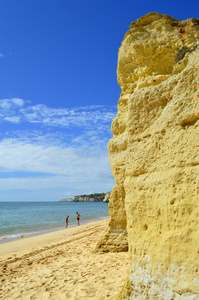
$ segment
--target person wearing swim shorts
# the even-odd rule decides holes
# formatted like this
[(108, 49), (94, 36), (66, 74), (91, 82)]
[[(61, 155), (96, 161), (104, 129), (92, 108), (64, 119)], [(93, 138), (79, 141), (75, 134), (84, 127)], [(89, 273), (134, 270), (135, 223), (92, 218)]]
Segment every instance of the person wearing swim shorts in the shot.
[(66, 220), (66, 229), (68, 226), (68, 221), (69, 215), (67, 215)]
[(80, 215), (77, 211), (76, 213), (78, 226), (80, 225), (80, 221), (79, 223), (80, 217)]

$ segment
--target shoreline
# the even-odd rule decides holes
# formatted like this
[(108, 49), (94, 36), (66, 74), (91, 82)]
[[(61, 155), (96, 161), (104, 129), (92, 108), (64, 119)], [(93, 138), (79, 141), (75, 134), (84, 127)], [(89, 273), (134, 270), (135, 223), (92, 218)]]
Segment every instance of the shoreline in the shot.
[(99, 203), (70, 203), (48, 202), (12, 202), (8, 203), (0, 202), (0, 209), (2, 213), (0, 217), (1, 228), (0, 233), (0, 244), (11, 241), (47, 233), (64, 229), (66, 216), (69, 215), (69, 227), (73, 227), (77, 225), (76, 215), (75, 211), (80, 211), (81, 216), (80, 223), (81, 225), (87, 223), (100, 220), (106, 218), (110, 217), (108, 211), (108, 205)]
[(0, 244), (0, 261), (1, 263), (1, 258), (5, 258), (4, 255), (7, 256), (13, 255), (17, 253), (21, 255), (21, 253), (27, 252), (35, 249), (35, 244), (37, 248), (38, 247), (41, 247), (46, 245), (47, 243), (50, 247), (51, 244), (57, 243), (61, 240), (63, 240), (67, 243), (71, 236), (81, 234), (85, 231), (92, 227), (100, 226), (104, 227), (104, 223), (108, 223), (108, 219), (104, 220), (100, 220), (83, 224), (79, 226), (70, 227), (58, 230), (45, 233), (33, 236), (30, 236), (10, 241), (5, 242)]
[(36, 236), (4, 243), (0, 245), (0, 259), (1, 285), (0, 298), (7, 299), (71, 299), (91, 299), (95, 300), (114, 299), (119, 292), (127, 276), (129, 260), (127, 252), (121, 253), (105, 253), (101, 254), (95, 253), (93, 251), (106, 228), (108, 223), (108, 219), (97, 221), (78, 226)]
[[(63, 224), (63, 226), (45, 229), (42, 229), (39, 231), (34, 232), (34, 231), (30, 233), (23, 233), (15, 234), (15, 237), (10, 238), (6, 238), (0, 237), (0, 245), (6, 243), (12, 242), (13, 241), (17, 241), (23, 239), (25, 239), (33, 237), (38, 236), (49, 233), (55, 232), (66, 229)], [(103, 217), (96, 220), (92, 220), (87, 222), (88, 221), (81, 220), (80, 226), (91, 223), (96, 222), (103, 220), (110, 219), (110, 215), (109, 217)], [(68, 229), (73, 228), (79, 226), (77, 225), (70, 225), (69, 223)]]

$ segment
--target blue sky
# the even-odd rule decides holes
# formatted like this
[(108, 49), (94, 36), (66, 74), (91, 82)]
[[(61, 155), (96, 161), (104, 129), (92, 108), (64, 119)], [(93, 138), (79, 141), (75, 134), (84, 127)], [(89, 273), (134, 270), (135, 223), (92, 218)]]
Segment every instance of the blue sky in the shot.
[(174, 1), (86, 0), (0, 0), (0, 127), (0, 201), (53, 201), (85, 193), (104, 192), (111, 190), (114, 185), (114, 181), (107, 155), (107, 144), (112, 135), (110, 130), (111, 122), (117, 113), (117, 102), (120, 92), (116, 77), (117, 59), (117, 54), (125, 33), (131, 23), (143, 15), (153, 11), (167, 14), (181, 20), (192, 17), (199, 18), (199, 2), (192, 0), (188, 2), (175, 0)]

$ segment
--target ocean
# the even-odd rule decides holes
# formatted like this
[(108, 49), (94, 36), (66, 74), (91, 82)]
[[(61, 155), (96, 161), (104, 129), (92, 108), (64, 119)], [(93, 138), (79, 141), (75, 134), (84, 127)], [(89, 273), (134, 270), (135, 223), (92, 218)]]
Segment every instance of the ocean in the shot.
[(68, 214), (69, 216), (69, 227), (77, 226), (76, 213), (77, 211), (81, 216), (80, 221), (80, 225), (82, 224), (104, 219), (109, 217), (108, 210), (108, 203), (96, 202), (0, 202), (0, 243), (18, 239), (30, 236), (33, 236), (66, 228), (65, 227), (65, 219)]

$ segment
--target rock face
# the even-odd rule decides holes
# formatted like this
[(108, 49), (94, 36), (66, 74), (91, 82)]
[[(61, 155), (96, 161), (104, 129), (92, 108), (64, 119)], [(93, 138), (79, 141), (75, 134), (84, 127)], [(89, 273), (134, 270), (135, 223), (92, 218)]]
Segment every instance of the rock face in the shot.
[(122, 251), (129, 248), (130, 260), (130, 274), (125, 286), (118, 299), (199, 299), (199, 21), (193, 18), (185, 21), (180, 21), (168, 16), (155, 13), (151, 13), (142, 17), (130, 25), (130, 29), (126, 34), (119, 50), (117, 75), (119, 84), (122, 90), (118, 103), (118, 113), (112, 124), (112, 131), (114, 135), (108, 144), (110, 162), (116, 185), (112, 192), (109, 205), (109, 212), (111, 217), (108, 228), (98, 246), (98, 251)]
[(106, 197), (106, 195), (109, 193), (104, 194), (106, 193), (94, 193), (96, 194), (83, 195), (75, 196), (72, 198), (67, 198), (59, 200), (59, 202), (107, 202), (109, 201), (104, 201)]
[(104, 198), (103, 202), (109, 202), (110, 198), (111, 192), (107, 192)]

